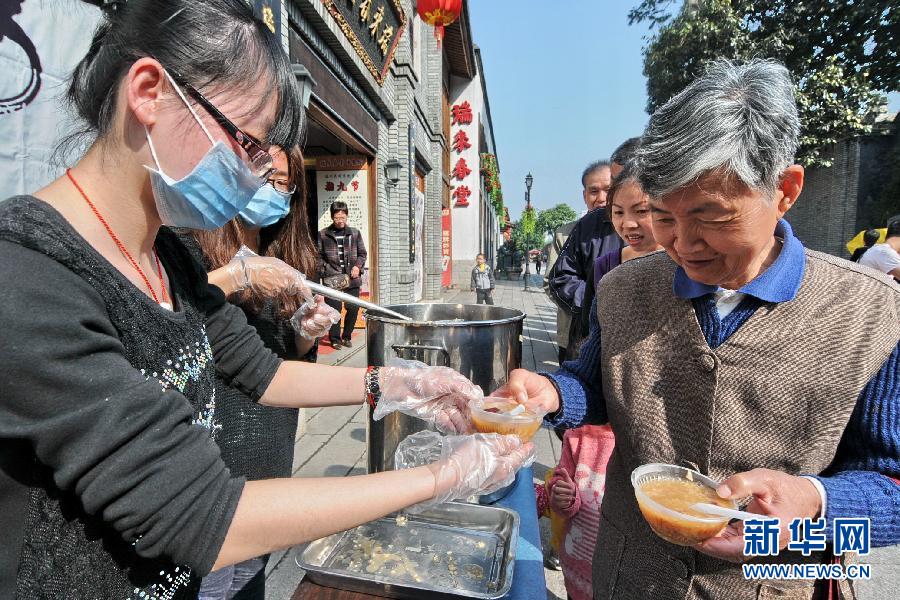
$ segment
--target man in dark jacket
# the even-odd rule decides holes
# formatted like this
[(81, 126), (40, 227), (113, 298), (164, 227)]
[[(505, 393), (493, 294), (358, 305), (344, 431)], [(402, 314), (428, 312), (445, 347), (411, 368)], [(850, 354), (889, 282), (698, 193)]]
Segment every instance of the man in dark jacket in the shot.
[(589, 310), (590, 306), (583, 306), (583, 300), (589, 275), (592, 271), (595, 259), (605, 253), (621, 247), (622, 241), (615, 232), (605, 210), (606, 195), (610, 182), (610, 162), (599, 161), (587, 166), (582, 177), (585, 202), (590, 210), (575, 225), (547, 276), (547, 292), (560, 311), (565, 311), (571, 318), (568, 342), (564, 359), (571, 360), (576, 357), (578, 348), (588, 332), (582, 330), (580, 317), (582, 310)]
[[(363, 239), (359, 231), (347, 225), (348, 207), (345, 202), (335, 201), (330, 208), (332, 224), (318, 233), (318, 273), (324, 284), (359, 298), (363, 272), (367, 258), (367, 253)], [(340, 323), (333, 325), (328, 338), (333, 348), (339, 349), (343, 346), (352, 347), (351, 338), (358, 314), (359, 309), (357, 305), (347, 304), (342, 333)], [(340, 312), (344, 303), (336, 300), (326, 299), (327, 304)]]
[[(595, 269), (592, 267), (588, 269), (586, 284), (582, 300), (584, 310), (580, 311), (578, 329), (581, 335), (579, 341), (589, 336), (590, 322), (590, 308), (595, 297), (597, 283), (594, 279)], [(640, 145), (640, 138), (634, 137), (623, 142), (614, 152), (611, 158), (611, 173), (613, 180), (618, 177), (627, 163), (631, 162)], [(617, 251), (621, 246), (621, 244), (612, 249)], [(605, 250), (597, 256), (602, 258)], [(607, 217), (611, 213), (607, 212)]]

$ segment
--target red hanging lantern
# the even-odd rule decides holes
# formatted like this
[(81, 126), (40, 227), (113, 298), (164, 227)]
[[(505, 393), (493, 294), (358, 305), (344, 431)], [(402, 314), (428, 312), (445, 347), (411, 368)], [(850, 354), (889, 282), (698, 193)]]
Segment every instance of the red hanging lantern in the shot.
[(418, 14), (424, 22), (434, 27), (435, 36), (438, 40), (439, 47), (444, 35), (444, 28), (457, 20), (462, 11), (463, 0), (418, 0), (417, 5)]

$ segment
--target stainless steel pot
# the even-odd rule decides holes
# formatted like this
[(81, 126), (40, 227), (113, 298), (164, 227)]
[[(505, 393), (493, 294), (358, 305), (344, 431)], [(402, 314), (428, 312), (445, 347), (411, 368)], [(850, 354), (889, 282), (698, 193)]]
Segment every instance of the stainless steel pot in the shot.
[[(367, 356), (369, 365), (385, 366), (395, 357), (421, 361), (434, 366), (448, 366), (463, 374), (489, 394), (506, 382), (510, 371), (521, 365), (521, 335), (525, 314), (520, 311), (496, 306), (451, 304), (409, 304), (388, 306), (392, 311), (411, 317), (412, 322), (371, 314), (367, 318)], [(396, 412), (377, 422), (373, 421), (370, 408), (367, 429), (368, 469), (370, 473), (394, 469), (394, 453), (399, 442), (410, 434), (427, 428), (423, 421)]]

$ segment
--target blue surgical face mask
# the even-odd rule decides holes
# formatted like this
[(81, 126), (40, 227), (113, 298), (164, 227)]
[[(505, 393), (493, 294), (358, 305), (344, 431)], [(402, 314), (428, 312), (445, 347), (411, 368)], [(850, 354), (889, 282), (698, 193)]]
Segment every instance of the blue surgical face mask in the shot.
[(256, 227), (266, 227), (277, 222), (288, 214), (290, 210), (291, 195), (280, 192), (267, 184), (258, 190), (249, 203), (239, 214), (245, 224)]
[(162, 171), (149, 131), (145, 128), (146, 137), (157, 169), (146, 167), (150, 173), (151, 185), (158, 212), (163, 223), (169, 226), (209, 230), (221, 227), (233, 218), (250, 203), (254, 195), (265, 183), (262, 179), (254, 175), (238, 155), (221, 141), (215, 142), (207, 129), (172, 78), (166, 73), (169, 81), (213, 145), (189, 174), (176, 181)]

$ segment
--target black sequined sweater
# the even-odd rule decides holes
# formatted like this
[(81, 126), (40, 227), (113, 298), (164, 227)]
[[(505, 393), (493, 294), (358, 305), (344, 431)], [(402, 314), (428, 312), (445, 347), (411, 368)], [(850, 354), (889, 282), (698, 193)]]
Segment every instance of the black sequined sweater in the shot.
[[(217, 414), (221, 414), (221, 429), (215, 438), (222, 451), (222, 457), (232, 473), (253, 480), (292, 476), (295, 438), (298, 424), (298, 409), (265, 406), (254, 403), (240, 390), (228, 385), (221, 377), (216, 380)], [(279, 314), (279, 307), (271, 300), (267, 300), (257, 313), (239, 303), (235, 304), (243, 310), (249, 324), (254, 327), (266, 346), (282, 359), (317, 362), (317, 343), (302, 358), (298, 353), (294, 330), (288, 321)], [(177, 230), (179, 238), (192, 255), (209, 271), (212, 267), (192, 233), (186, 230)]]
[(14, 197), (0, 205), (0, 403), (0, 598), (166, 599), (195, 597), (198, 578), (210, 570), (223, 542), (243, 487), (243, 479), (231, 477), (214, 439), (221, 427), (216, 410), (215, 375), (258, 401), (281, 361), (265, 347), (240, 310), (227, 302), (219, 289), (207, 284), (205, 272), (170, 231), (161, 229), (155, 246), (169, 277), (176, 312), (167, 311), (153, 302), (101, 256), (52, 207), (32, 197)]

